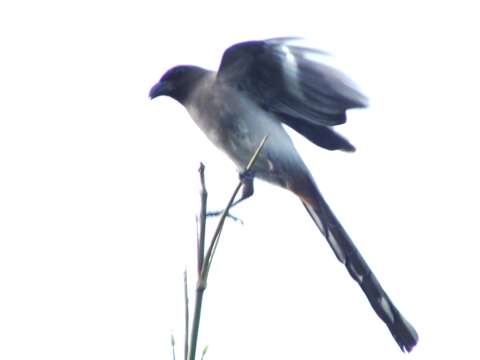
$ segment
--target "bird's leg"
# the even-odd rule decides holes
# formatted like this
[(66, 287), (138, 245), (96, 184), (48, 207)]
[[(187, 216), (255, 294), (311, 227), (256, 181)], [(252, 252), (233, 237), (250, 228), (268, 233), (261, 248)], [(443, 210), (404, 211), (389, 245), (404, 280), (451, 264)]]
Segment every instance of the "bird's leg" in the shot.
[(233, 203), (232, 207), (236, 205), (250, 197), (254, 194), (254, 188), (253, 184), (254, 178), (254, 172), (250, 170), (251, 171), (244, 171), (239, 174), (239, 177), (242, 182), (242, 192), (240, 198)]
[[(242, 190), (240, 198), (234, 201), (230, 208), (230, 209), (237, 205), (241, 202), (252, 196), (254, 192), (253, 179), (254, 181), (254, 172), (250, 170), (251, 171), (244, 171), (239, 173), (239, 177), (242, 183)], [(217, 216), (221, 215), (223, 213), (224, 209), (222, 210), (209, 212), (206, 214), (208, 217)], [(240, 220), (228, 213), (227, 216), (232, 218), (235, 220)]]

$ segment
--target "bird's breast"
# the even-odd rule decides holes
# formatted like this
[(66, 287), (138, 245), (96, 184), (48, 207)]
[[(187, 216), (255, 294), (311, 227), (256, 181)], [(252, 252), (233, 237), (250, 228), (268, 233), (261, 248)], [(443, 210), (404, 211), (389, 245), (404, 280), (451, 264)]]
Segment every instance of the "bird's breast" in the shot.
[(255, 168), (256, 174), (268, 181), (277, 182), (278, 173), (283, 172), (285, 168), (299, 163), (303, 164), (290, 138), (281, 124), (274, 115), (262, 109), (245, 95), (235, 89), (215, 87), (197, 89), (186, 106), (192, 118), (213, 144), (226, 153), (234, 162), (239, 170), (243, 170), (264, 137), (268, 135), (268, 140), (257, 161)]

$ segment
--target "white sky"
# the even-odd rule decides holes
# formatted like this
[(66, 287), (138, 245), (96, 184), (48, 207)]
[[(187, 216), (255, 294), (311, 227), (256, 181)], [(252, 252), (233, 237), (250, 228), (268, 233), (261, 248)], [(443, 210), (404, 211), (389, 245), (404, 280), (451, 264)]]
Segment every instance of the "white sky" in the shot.
[[(216, 69), (224, 49), (235, 42), (277, 36), (301, 35), (341, 58), (342, 68), (355, 79), (371, 99), (371, 109), (349, 112), (349, 123), (339, 128), (359, 150), (353, 154), (326, 152), (296, 137), (298, 148), (317, 179), (320, 188), (401, 312), (417, 329), (421, 340), (409, 359), (478, 358), (479, 291), (478, 276), (479, 207), (478, 142), (479, 26), (474, 2), (410, 1), (233, 2), (145, 1), (132, 2), (84, 1), (30, 1), (2, 2), (0, 12), (0, 359), (170, 359), (170, 331), (174, 332), (179, 344), (177, 355), (180, 359), (183, 327), (182, 272), (186, 264), (191, 268), (195, 236), (195, 216), (198, 206), (198, 161), (205, 161), (211, 209), (223, 207), (237, 181), (233, 165), (204, 139), (181, 106), (166, 98), (148, 101), (148, 90), (170, 66), (185, 62)], [(245, 225), (228, 222), (214, 262), (201, 327), (200, 348), (209, 344), (207, 359), (313, 359), (399, 359), (403, 357), (389, 333), (314, 226), (298, 200), (284, 191), (257, 181), (255, 196), (233, 212), (245, 221)]]

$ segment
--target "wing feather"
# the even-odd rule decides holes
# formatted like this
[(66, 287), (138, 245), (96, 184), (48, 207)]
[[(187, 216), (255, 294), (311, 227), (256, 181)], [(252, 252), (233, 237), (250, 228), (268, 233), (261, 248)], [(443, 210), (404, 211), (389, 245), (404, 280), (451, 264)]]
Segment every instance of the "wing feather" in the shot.
[(290, 44), (290, 38), (280, 38), (270, 40), (245, 42), (234, 45), (225, 51), (218, 74), (218, 79), (245, 92), (264, 109), (275, 113), (297, 118), (298, 120), (325, 126), (333, 126), (346, 122), (346, 109), (359, 108), (368, 106), (368, 100), (357, 88), (351, 80), (339, 71), (314, 59), (320, 54), (325, 54), (320, 50)]

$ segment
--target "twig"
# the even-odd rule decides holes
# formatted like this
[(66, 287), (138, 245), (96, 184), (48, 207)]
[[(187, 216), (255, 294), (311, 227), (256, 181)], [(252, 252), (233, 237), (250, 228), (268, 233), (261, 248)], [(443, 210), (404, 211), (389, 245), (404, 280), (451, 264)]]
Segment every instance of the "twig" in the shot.
[(206, 190), (204, 173), (205, 167), (203, 163), (201, 163), (199, 169), (201, 189), (200, 192), (201, 201), (201, 205), (199, 217), (200, 225), (199, 223), (198, 243), (197, 256), (198, 274), (200, 275), (203, 265), (205, 250), (205, 242), (206, 220), (206, 214), (207, 200), (208, 194)]
[(191, 360), (195, 360), (196, 347), (197, 345), (199, 329), (201, 310), (203, 300), (203, 296), (205, 287), (201, 287), (197, 284), (195, 304), (194, 312), (194, 316), (193, 320), (191, 337), (190, 341), (189, 358)]
[(208, 345), (203, 349), (202, 353), (201, 360), (203, 360), (205, 355), (206, 355), (208, 349)]
[[(204, 292), (206, 288), (208, 276), (214, 254), (218, 244), (225, 220), (232, 205), (242, 185), (240, 180), (232, 195), (219, 220), (218, 224), (211, 241), (206, 254), (203, 256), (205, 235), (207, 193), (205, 188), (204, 173), (204, 167), (202, 163), (199, 170), (201, 185), (201, 203), (200, 228), (198, 242), (198, 252), (199, 275), (196, 287), (196, 297), (194, 310), (194, 314), (190, 344), (189, 360), (195, 360), (196, 349), (198, 338), (200, 318)], [(267, 139), (266, 135), (260, 143), (244, 171), (250, 171), (258, 157)]]
[(174, 336), (175, 335), (171, 334), (171, 342), (172, 352), (172, 356), (173, 360), (177, 359), (176, 358), (175, 353), (175, 341)]
[(188, 353), (189, 345), (188, 341), (189, 331), (189, 305), (188, 290), (188, 286), (187, 271), (185, 268), (184, 275), (184, 287), (185, 309), (185, 328), (184, 349), (184, 359), (187, 360), (188, 358)]
[[(213, 258), (224, 223), (230, 208), (234, 202), (235, 199), (239, 191), (243, 184), (242, 180), (240, 180), (235, 189), (227, 205), (223, 211), (209, 247), (205, 256), (205, 264), (202, 269), (202, 277), (205, 283), (206, 282)], [(245, 169), (244, 172), (250, 171), (257, 159), (267, 140), (268, 136), (265, 136), (260, 143), (256, 150)]]
[[(205, 167), (203, 163), (201, 163), (199, 168), (200, 182), (201, 187), (200, 194), (201, 201), (199, 218), (197, 222), (199, 227), (198, 231), (197, 246), (197, 269), (198, 279), (201, 278), (202, 269), (204, 265), (204, 255), (206, 224), (207, 192), (205, 184), (205, 177), (204, 175)], [(195, 360), (196, 349), (198, 338), (199, 325), (200, 319), (201, 307), (203, 296), (203, 289), (200, 290), (197, 282), (195, 300), (194, 315), (190, 340), (190, 345), (188, 357), (191, 360)]]

